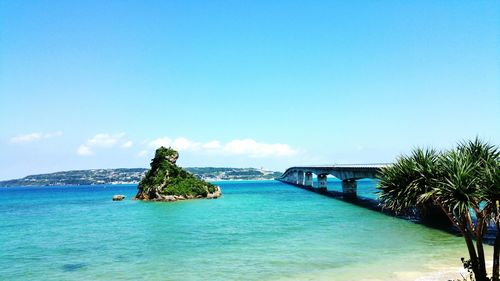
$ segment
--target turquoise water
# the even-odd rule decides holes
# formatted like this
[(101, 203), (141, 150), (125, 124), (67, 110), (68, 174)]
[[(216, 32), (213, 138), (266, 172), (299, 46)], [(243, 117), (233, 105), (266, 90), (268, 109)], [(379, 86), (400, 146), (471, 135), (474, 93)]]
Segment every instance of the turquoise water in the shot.
[[(385, 215), (275, 181), (254, 182), (220, 182), (224, 197), (216, 200), (195, 200), (170, 203), (141, 202), (130, 200), (137, 190), (134, 185), (104, 186), (0, 188), (0, 280), (355, 280), (446, 280), (441, 277), (458, 270), (460, 257), (467, 253), (461, 238), (406, 221)], [(126, 194), (127, 200), (119, 202), (111, 201), (112, 194)], [(367, 189), (374, 187), (374, 182), (365, 181)]]

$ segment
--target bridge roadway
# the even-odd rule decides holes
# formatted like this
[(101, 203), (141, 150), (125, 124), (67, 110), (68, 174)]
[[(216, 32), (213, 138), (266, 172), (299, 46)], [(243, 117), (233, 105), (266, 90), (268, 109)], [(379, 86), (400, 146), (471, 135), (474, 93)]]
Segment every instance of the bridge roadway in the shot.
[[(384, 163), (382, 164), (352, 164), (311, 166), (297, 166), (288, 168), (277, 180), (298, 186), (316, 190), (320, 192), (327, 192), (327, 176), (332, 175), (342, 181), (342, 191), (344, 199), (352, 199), (357, 198), (357, 180), (365, 178), (375, 178), (382, 168), (391, 164)], [(318, 183), (317, 189), (313, 185), (313, 174), (316, 174)]]

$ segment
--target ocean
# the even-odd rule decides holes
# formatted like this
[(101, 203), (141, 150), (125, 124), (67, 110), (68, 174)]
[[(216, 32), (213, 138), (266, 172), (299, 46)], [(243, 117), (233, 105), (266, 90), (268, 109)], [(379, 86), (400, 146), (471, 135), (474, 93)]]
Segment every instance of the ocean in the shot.
[[(116, 185), (0, 188), (0, 280), (341, 280), (446, 280), (459, 277), (460, 257), (468, 255), (462, 238), (405, 220), (396, 218), (275, 181), (230, 181), (217, 183), (222, 189), (223, 195), (220, 199), (179, 201), (171, 203), (131, 201), (136, 192), (137, 185)], [(357, 185), (361, 195), (374, 198), (376, 180), (363, 180)], [(118, 202), (110, 200), (114, 194), (125, 194), (128, 198)], [(340, 182), (329, 182), (329, 189), (340, 189)]]

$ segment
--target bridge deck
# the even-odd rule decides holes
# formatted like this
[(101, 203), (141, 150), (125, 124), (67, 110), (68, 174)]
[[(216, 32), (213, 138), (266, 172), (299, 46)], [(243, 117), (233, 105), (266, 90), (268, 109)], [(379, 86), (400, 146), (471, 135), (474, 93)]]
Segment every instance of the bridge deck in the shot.
[(354, 180), (364, 178), (376, 178), (381, 169), (391, 164), (384, 163), (378, 163), (376, 164), (349, 164), (327, 165), (296, 166), (288, 168), (278, 180), (282, 180), (286, 179), (291, 175), (300, 173), (322, 175), (332, 175), (342, 180)]

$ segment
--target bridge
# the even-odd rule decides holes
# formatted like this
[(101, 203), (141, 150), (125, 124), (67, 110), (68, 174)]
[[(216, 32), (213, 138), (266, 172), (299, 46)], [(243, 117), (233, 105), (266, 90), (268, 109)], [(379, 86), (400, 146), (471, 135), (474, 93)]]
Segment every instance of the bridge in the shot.
[[(342, 181), (342, 194), (345, 199), (353, 199), (357, 198), (357, 180), (365, 178), (376, 178), (383, 167), (390, 165), (386, 163), (382, 163), (378, 164), (357, 164), (345, 165), (347, 164), (337, 165), (309, 166), (297, 166), (288, 168), (277, 180), (290, 184), (311, 189), (318, 192), (327, 192), (327, 176), (331, 175)], [(318, 187), (313, 187), (313, 174), (317, 176)]]

